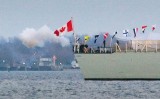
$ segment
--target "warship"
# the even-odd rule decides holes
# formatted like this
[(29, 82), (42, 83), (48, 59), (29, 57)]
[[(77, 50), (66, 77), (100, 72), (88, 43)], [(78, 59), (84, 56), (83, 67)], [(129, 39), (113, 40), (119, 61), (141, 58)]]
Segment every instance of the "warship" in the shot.
[(85, 80), (159, 80), (160, 78), (160, 42), (159, 38), (157, 39), (152, 39), (146, 38), (148, 39), (134, 39), (125, 41), (125, 43), (114, 42), (111, 46), (94, 48), (95, 47), (86, 48), (86, 46), (84, 45), (75, 44), (75, 46), (74, 53), (79, 65)]

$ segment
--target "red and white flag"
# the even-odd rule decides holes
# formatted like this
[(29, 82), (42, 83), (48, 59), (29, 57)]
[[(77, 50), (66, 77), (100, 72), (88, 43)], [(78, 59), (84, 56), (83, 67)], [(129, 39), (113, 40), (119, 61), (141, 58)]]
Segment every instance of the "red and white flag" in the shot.
[(145, 25), (143, 25), (142, 28), (143, 29), (147, 28), (147, 26)]
[(148, 27), (145, 25), (143, 25), (142, 28), (142, 32), (144, 33), (146, 28)]
[(152, 31), (154, 31), (156, 27), (156, 25), (152, 25)]
[(138, 28), (135, 28), (135, 32), (137, 33), (138, 32)]
[(135, 38), (138, 31), (138, 28), (133, 28), (134, 35), (134, 39)]
[(66, 24), (54, 31), (54, 35), (55, 33), (57, 37), (58, 36), (67, 32), (69, 32), (73, 31), (72, 20), (70, 20), (66, 23), (68, 24)]
[(108, 37), (109, 33), (105, 33), (104, 35), (103, 33), (104, 39), (104, 40)]

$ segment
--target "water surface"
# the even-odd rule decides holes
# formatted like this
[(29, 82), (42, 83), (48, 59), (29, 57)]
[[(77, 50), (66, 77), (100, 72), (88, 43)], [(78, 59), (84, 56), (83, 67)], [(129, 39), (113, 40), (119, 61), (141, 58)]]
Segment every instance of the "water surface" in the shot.
[(0, 74), (0, 99), (118, 99), (159, 99), (160, 97), (160, 81), (87, 81), (83, 80), (83, 76), (80, 70), (65, 70), (63, 71), (12, 71), (8, 72), (6, 71), (1, 71)]

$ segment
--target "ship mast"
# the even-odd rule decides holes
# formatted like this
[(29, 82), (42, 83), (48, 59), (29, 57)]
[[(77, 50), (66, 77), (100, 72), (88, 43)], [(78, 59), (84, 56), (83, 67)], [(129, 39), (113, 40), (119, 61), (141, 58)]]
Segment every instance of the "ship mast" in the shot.
[(76, 36), (74, 28), (74, 23), (73, 25), (74, 21), (73, 23), (73, 17), (71, 17), (72, 24), (73, 32), (73, 37), (74, 41), (73, 46), (73, 52), (76, 52)]

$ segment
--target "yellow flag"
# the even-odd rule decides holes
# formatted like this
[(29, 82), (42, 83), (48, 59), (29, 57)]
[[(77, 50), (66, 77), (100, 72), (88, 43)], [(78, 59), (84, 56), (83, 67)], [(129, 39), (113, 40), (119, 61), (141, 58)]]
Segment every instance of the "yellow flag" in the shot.
[(86, 42), (90, 39), (90, 36), (84, 36), (85, 43)]

